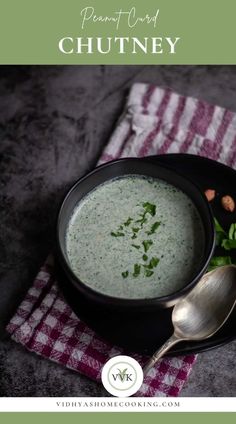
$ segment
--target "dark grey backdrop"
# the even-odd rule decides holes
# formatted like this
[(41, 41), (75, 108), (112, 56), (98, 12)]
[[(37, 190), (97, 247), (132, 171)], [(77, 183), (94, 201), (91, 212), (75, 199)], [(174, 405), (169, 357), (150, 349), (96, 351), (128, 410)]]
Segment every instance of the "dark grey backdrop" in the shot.
[[(0, 396), (100, 396), (104, 394), (101, 386), (75, 373), (26, 351), (20, 346), (11, 341), (5, 332), (4, 327), (28, 288), (52, 245), (54, 224), (58, 205), (67, 188), (79, 177), (94, 166), (115, 125), (124, 105), (128, 89), (134, 81), (151, 83), (170, 87), (185, 95), (193, 95), (236, 111), (236, 67), (220, 66), (54, 66), (8, 67), (0, 67), (0, 153), (1, 157), (0, 224), (0, 257), (1, 269), (0, 292)], [(207, 353), (200, 354), (189, 381), (182, 392), (182, 396), (236, 396), (235, 358), (236, 342)]]

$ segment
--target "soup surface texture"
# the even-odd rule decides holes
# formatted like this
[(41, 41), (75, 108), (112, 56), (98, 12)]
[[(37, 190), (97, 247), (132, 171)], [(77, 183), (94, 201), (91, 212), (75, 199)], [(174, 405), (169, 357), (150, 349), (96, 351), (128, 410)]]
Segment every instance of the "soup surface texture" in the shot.
[(66, 247), (68, 262), (75, 275), (85, 284), (97, 291), (107, 295), (122, 298), (138, 299), (158, 297), (173, 293), (187, 284), (196, 271), (203, 255), (204, 245), (204, 233), (202, 223), (196, 207), (186, 194), (173, 186), (161, 180), (134, 175), (114, 179), (99, 186), (80, 201), (75, 208), (69, 221), (66, 233)]

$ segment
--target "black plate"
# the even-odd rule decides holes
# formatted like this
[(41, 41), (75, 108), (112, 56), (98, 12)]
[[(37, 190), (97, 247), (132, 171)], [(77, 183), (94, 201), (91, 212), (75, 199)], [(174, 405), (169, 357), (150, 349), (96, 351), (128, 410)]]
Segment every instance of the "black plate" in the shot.
[[(78, 298), (78, 294), (66, 278), (61, 268), (57, 264), (57, 278), (65, 296), (75, 313), (100, 335), (105, 339), (123, 348), (127, 351), (151, 355), (172, 333), (173, 329), (171, 319), (172, 308), (165, 309), (149, 313), (132, 315), (130, 318), (125, 317), (113, 318), (105, 313), (106, 312), (97, 314), (93, 303), (82, 297)], [(169, 154), (144, 158), (152, 162), (165, 164), (182, 174), (193, 180), (203, 191), (208, 188), (214, 188), (219, 195), (212, 204), (214, 214), (225, 229), (229, 227), (232, 222), (236, 222), (236, 212), (230, 213), (223, 210), (220, 204), (220, 195), (227, 194), (232, 195), (236, 200), (236, 172), (230, 168), (217, 162), (197, 156), (182, 154)], [(182, 342), (172, 348), (168, 355), (184, 354), (195, 353), (213, 348), (226, 343), (236, 338), (236, 310), (231, 317), (221, 330), (212, 337), (204, 341), (196, 342)]]

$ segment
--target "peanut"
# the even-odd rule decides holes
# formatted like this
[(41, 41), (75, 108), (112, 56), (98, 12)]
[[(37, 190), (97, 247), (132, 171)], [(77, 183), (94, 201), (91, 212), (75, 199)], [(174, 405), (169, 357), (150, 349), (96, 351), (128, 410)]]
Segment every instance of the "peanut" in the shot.
[(226, 195), (222, 197), (221, 202), (222, 206), (226, 211), (233, 212), (235, 208), (235, 203), (232, 197), (228, 195)]
[(206, 196), (208, 201), (210, 202), (211, 201), (215, 198), (215, 190), (211, 189), (207, 189), (206, 191), (205, 189), (205, 196)]

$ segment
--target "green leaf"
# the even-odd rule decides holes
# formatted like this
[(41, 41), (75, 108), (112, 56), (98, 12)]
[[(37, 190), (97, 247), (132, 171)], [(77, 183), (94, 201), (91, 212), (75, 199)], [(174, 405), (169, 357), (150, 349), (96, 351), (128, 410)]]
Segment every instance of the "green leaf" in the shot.
[(231, 264), (231, 260), (230, 256), (216, 256), (212, 257), (212, 258), (210, 262), (211, 265), (217, 266), (221, 266), (227, 264)]
[(124, 221), (124, 226), (129, 226), (133, 220), (130, 216), (125, 223)]
[(159, 258), (155, 257), (151, 257), (153, 258), (151, 259), (149, 265), (151, 268), (155, 268), (158, 264), (159, 262)]
[(226, 250), (236, 249), (236, 240), (224, 239), (221, 244), (222, 247)]
[(127, 278), (129, 274), (129, 271), (124, 271), (123, 273), (122, 271), (122, 276), (123, 278)]
[(137, 228), (133, 227), (132, 230), (134, 233), (138, 233), (140, 230), (140, 228), (135, 227)]
[(214, 220), (215, 228), (216, 232), (221, 232), (225, 234), (226, 236), (226, 233), (216, 218), (214, 216)]
[(149, 215), (154, 216), (156, 213), (156, 207), (155, 205), (148, 202), (146, 202), (142, 204), (143, 208), (144, 208), (144, 212), (139, 216), (142, 217), (134, 222), (142, 224), (141, 225), (141, 229), (143, 226), (143, 224), (147, 222), (146, 214), (151, 214)]
[(145, 276), (147, 277), (151, 277), (149, 276), (153, 275), (154, 271), (152, 271), (148, 269), (145, 270)]
[(117, 231), (119, 232), (113, 232), (109, 233), (112, 235), (110, 236), (116, 237), (120, 237), (125, 236), (125, 234), (121, 232)]
[[(236, 223), (232, 223), (227, 234), (220, 224), (216, 218), (214, 218), (214, 221), (216, 233), (216, 243), (219, 247), (220, 246), (226, 250), (226, 251), (230, 251), (232, 249), (236, 249)], [(234, 263), (234, 260), (229, 256), (214, 256), (211, 260), (208, 269), (209, 271), (214, 269), (220, 266), (222, 266)]]
[(211, 260), (208, 269), (208, 271), (210, 271), (218, 267), (226, 265), (230, 265), (232, 262), (230, 256), (213, 256)]
[(223, 233), (216, 233), (216, 246), (221, 246), (223, 240), (225, 236)]
[(229, 239), (231, 240), (235, 240), (236, 238), (236, 223), (232, 223), (229, 229), (228, 236)]
[(219, 246), (221, 245), (222, 241), (226, 236), (227, 238), (227, 234), (221, 226), (216, 218), (214, 218), (215, 229), (216, 233), (216, 245)]
[(153, 241), (151, 240), (145, 240), (142, 242), (144, 249), (145, 254), (149, 249), (153, 243)]
[(146, 269), (151, 269), (156, 268), (156, 267), (158, 264), (160, 260), (156, 257), (152, 257), (149, 263), (150, 264), (143, 264), (143, 267)]
[(226, 233), (219, 223), (215, 217), (214, 219), (216, 234), (216, 245), (222, 247), (226, 250), (236, 249), (236, 223), (232, 223), (229, 229), (228, 234)]
[(148, 256), (145, 254), (144, 253), (142, 257), (144, 261), (147, 261), (148, 260)]
[(140, 245), (132, 244), (131, 246), (137, 249), (140, 249), (141, 246)]
[(156, 213), (156, 207), (155, 205), (148, 202), (144, 202), (142, 206), (144, 207), (146, 213), (148, 213), (152, 216), (154, 216)]
[(137, 238), (137, 234), (140, 230), (140, 228), (134, 227), (132, 228), (133, 234), (131, 238), (133, 239)]
[(148, 222), (147, 221), (147, 217), (146, 219), (145, 215), (146, 214), (142, 215), (142, 218), (138, 220), (134, 221), (137, 223), (140, 223), (142, 229), (144, 223)]
[(153, 223), (150, 230), (145, 233), (149, 235), (150, 235), (155, 233), (159, 226), (160, 226), (161, 222), (156, 221), (154, 224)]
[(135, 277), (135, 278), (139, 276), (140, 274), (141, 266), (139, 264), (135, 264), (134, 267), (133, 277)]

